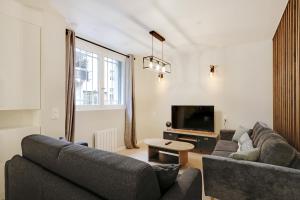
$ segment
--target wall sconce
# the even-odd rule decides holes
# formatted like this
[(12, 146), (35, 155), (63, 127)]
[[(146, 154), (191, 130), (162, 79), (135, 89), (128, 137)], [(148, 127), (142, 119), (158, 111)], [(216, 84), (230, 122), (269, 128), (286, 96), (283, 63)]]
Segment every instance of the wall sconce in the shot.
[(158, 79), (159, 83), (164, 77), (164, 74), (158, 74)]
[(214, 65), (210, 65), (210, 77), (212, 78), (214, 75), (216, 66)]

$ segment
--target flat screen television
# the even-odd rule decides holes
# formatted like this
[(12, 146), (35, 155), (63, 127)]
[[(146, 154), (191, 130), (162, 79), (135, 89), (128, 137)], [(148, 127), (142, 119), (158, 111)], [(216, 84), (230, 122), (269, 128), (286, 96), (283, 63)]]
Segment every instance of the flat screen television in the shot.
[(214, 130), (214, 106), (189, 106), (173, 105), (171, 111), (172, 109), (172, 128), (175, 129), (195, 130), (200, 131), (204, 131), (213, 132)]

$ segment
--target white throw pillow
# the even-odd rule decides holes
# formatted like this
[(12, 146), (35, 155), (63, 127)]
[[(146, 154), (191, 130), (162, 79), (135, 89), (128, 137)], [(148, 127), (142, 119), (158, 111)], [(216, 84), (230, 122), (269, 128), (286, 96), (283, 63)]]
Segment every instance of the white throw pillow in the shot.
[(229, 155), (229, 157), (237, 160), (242, 160), (253, 161), (257, 161), (259, 157), (260, 153), (260, 149), (258, 148), (253, 148), (253, 149), (246, 151), (242, 151), (233, 153)]
[(253, 143), (248, 134), (249, 133), (244, 133), (240, 138), (238, 142), (238, 147), (239, 145), (238, 152), (241, 151), (245, 151), (253, 149), (254, 147), (253, 148)]
[(244, 142), (241, 146), (240, 151), (248, 151), (253, 149), (254, 148), (253, 145), (252, 140), (248, 140)]
[(239, 126), (238, 129), (237, 128), (233, 136), (232, 141), (238, 142), (238, 141), (243, 134), (248, 132), (249, 129), (246, 128), (242, 126)]

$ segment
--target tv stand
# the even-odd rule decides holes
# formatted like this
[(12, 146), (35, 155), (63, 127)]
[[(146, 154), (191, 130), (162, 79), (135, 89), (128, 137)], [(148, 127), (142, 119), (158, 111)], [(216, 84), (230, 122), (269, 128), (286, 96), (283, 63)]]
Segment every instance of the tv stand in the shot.
[(213, 132), (198, 131), (188, 130), (175, 129), (171, 129), (169, 130), (165, 130), (163, 134), (163, 138), (169, 140), (181, 141), (186, 142), (192, 143), (195, 147), (193, 151), (193, 152), (205, 154), (211, 154), (213, 151), (217, 142), (219, 135)]

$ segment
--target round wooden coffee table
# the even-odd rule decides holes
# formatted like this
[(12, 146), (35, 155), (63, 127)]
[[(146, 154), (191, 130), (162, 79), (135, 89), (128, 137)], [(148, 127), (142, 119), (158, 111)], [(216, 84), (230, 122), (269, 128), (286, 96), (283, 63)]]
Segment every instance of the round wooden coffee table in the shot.
[(178, 162), (181, 166), (185, 166), (187, 164), (188, 160), (188, 152), (194, 149), (194, 145), (190, 143), (184, 142), (176, 141), (161, 139), (145, 139), (144, 142), (148, 147), (148, 160), (151, 161), (159, 162), (160, 160), (160, 155), (163, 154), (163, 156), (168, 157), (170, 158), (175, 156), (176, 157)]

